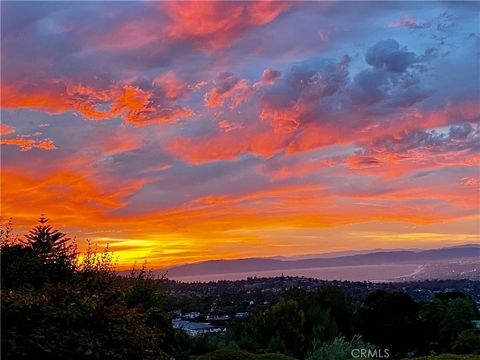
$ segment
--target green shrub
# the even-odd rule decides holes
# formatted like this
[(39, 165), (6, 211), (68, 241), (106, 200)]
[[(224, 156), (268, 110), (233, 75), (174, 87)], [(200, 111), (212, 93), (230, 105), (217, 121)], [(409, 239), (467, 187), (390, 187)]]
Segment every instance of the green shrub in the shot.
[(461, 354), (480, 354), (480, 330), (473, 329), (469, 329), (461, 332), (458, 336), (453, 347), (453, 352)]
[(349, 341), (342, 337), (336, 337), (333, 341), (321, 344), (320, 342), (316, 342), (313, 346), (313, 350), (308, 354), (306, 360), (342, 360), (351, 359), (352, 357), (351, 353), (353, 349), (369, 349), (373, 348), (371, 345), (364, 343), (360, 336), (356, 335)]
[(465, 355), (445, 354), (441, 354), (439, 355), (434, 355), (419, 357), (412, 358), (408, 358), (408, 360), (480, 360), (480, 355), (472, 355), (474, 354), (469, 355)]
[(142, 273), (126, 281), (115, 274), (113, 257), (108, 248), (102, 253), (90, 246), (81, 262), (65, 235), (46, 224), (47, 220), (42, 216), (40, 223), (27, 236), (23, 243), (9, 241), (10, 231), (1, 231), (2, 288), (1, 297), (2, 323), (2, 358), (21, 359), (126, 359), (178, 359), (187, 359), (183, 355), (168, 313), (162, 307), (162, 295), (155, 281)]
[(122, 300), (122, 294), (118, 288), (102, 291), (95, 291), (81, 286), (49, 285), (40, 290), (30, 290), (2, 292), (2, 352), (6, 358), (29, 359), (40, 356), (47, 359), (74, 359), (90, 355), (98, 359), (168, 359), (167, 352), (175, 352), (172, 338), (173, 330), (169, 324), (162, 323), (162, 327), (150, 325), (152, 313), (139, 308), (128, 308)]
[(296, 360), (293, 358), (285, 355), (279, 354), (262, 354), (258, 355), (254, 354), (239, 349), (223, 348), (225, 349), (220, 349), (208, 354), (200, 356), (196, 359), (201, 360)]

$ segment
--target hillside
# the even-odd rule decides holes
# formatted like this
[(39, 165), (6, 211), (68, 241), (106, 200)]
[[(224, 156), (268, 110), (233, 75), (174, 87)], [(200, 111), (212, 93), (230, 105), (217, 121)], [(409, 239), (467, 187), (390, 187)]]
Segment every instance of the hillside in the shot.
[(230, 260), (215, 260), (177, 266), (166, 269), (169, 276), (182, 276), (212, 274), (220, 274), (276, 270), (306, 269), (310, 268), (333, 267), (368, 265), (397, 264), (423, 264), (431, 262), (454, 260), (455, 259), (471, 259), (480, 258), (480, 245), (470, 244), (471, 245), (419, 251), (404, 250), (388, 251), (380, 251), (371, 253), (329, 258), (320, 258), (293, 260), (284, 260), (268, 258), (253, 258)]

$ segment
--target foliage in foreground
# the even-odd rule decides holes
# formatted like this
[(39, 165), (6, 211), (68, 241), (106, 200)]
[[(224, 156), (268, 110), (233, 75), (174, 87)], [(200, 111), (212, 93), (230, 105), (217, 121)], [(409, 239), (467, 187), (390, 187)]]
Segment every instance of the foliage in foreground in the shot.
[(236, 349), (224, 348), (225, 349), (220, 349), (208, 354), (200, 356), (195, 358), (195, 360), (296, 360), (293, 358), (285, 355), (279, 354), (253, 354), (243, 350)]
[(120, 279), (115, 275), (113, 258), (108, 251), (101, 253), (89, 247), (82, 261), (78, 259), (74, 246), (63, 234), (49, 226), (43, 216), (37, 225), (27, 236), (25, 242), (19, 242), (8, 228), (1, 233), (2, 277), (1, 305), (2, 311), (2, 354), (5, 358), (30, 359), (39, 357), (43, 359), (161, 359), (182, 358), (181, 350), (168, 314), (163, 308), (163, 297), (156, 282), (143, 269), (134, 273), (127, 279)]
[(360, 334), (365, 342), (362, 347), (370, 345), (383, 349), (389, 349), (390, 353), (397, 357), (413, 354), (445, 353), (450, 352), (461, 354), (480, 354), (480, 332), (473, 329), (472, 320), (477, 319), (479, 315), (473, 300), (464, 294), (455, 292), (439, 294), (430, 301), (420, 303), (413, 300), (408, 294), (401, 292), (388, 292), (381, 290), (370, 293), (360, 306), (355, 307), (339, 288), (325, 287), (312, 294), (296, 289), (287, 291), (278, 303), (264, 313), (258, 313), (248, 318), (234, 322), (230, 327), (227, 336), (229, 341), (235, 341), (241, 348), (255, 353), (272, 352), (279, 352), (302, 359), (309, 357), (313, 359), (340, 359), (346, 357), (333, 357), (328, 354), (349, 354), (350, 345), (359, 340), (352, 334)]
[(166, 332), (161, 312), (154, 308), (146, 310), (141, 307), (128, 308), (122, 298), (123, 294), (118, 288), (106, 289), (101, 291), (80, 286), (49, 285), (40, 290), (9, 291), (2, 294), (2, 308), (3, 344), (2, 349), (6, 358), (20, 358), (31, 359), (41, 354), (42, 358), (61, 359), (75, 358), (94, 354), (96, 358), (145, 359), (167, 358), (171, 334)]
[(411, 360), (480, 360), (480, 355), (476, 355), (472, 354), (468, 355), (448, 354), (443, 354), (439, 355), (433, 355), (420, 357), (410, 358), (407, 359)]
[(352, 358), (352, 350), (357, 349), (372, 349), (373, 351), (373, 346), (364, 342), (360, 336), (356, 335), (349, 342), (343, 337), (336, 337), (333, 341), (321, 344), (320, 342), (315, 342), (314, 345), (313, 350), (307, 355), (306, 360), (339, 360), (348, 359)]

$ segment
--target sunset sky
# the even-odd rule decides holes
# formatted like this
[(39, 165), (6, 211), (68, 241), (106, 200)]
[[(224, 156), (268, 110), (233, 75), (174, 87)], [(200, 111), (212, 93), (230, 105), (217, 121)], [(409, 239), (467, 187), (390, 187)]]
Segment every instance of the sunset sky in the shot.
[(146, 258), (150, 266), (159, 267), (211, 259), (303, 254), (352, 249), (395, 248), (429, 248), (466, 243), (479, 243), (480, 161), (480, 15), (480, 3), (390, 2), (361, 3), (333, 2), (2, 2), (1, 70), (1, 212), (4, 220), (12, 216), (16, 231), (23, 234), (43, 212), (57, 228), (76, 238), (82, 248), (87, 238), (103, 246), (109, 242), (123, 268)]

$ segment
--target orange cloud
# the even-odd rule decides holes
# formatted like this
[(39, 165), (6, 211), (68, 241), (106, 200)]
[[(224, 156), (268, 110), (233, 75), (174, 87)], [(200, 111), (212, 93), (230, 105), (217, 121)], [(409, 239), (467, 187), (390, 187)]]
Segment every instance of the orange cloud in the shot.
[(480, 155), (472, 154), (467, 150), (436, 154), (430, 154), (421, 151), (413, 150), (408, 152), (399, 154), (389, 153), (380, 153), (369, 156), (355, 154), (346, 159), (346, 163), (348, 167), (360, 173), (369, 174), (381, 174), (392, 177), (398, 177), (411, 172), (422, 170), (435, 169), (452, 166), (464, 166), (473, 167), (480, 166)]
[(259, 116), (261, 118), (259, 119), (271, 121), (274, 131), (279, 132), (286, 132), (288, 133), (293, 132), (299, 128), (300, 124), (299, 118), (300, 116), (300, 110), (296, 105), (291, 108), (285, 109), (263, 109)]
[(10, 134), (15, 133), (16, 130), (15, 127), (7, 125), (3, 123), (0, 123), (0, 135), (6, 135)]
[(439, 128), (452, 123), (471, 122), (476, 122), (480, 116), (480, 105), (478, 102), (466, 101), (448, 104), (440, 109), (423, 112), (417, 109), (405, 112), (398, 117), (392, 117), (381, 123), (371, 122), (361, 131), (364, 136), (362, 138), (368, 139), (369, 141), (390, 136), (399, 136), (405, 132), (410, 132), (416, 130), (425, 130)]
[[(245, 153), (254, 153), (265, 157), (269, 157), (279, 152), (284, 151), (289, 154), (312, 150), (332, 145), (354, 145), (367, 147), (375, 141), (391, 137), (396, 138), (411, 132), (438, 128), (453, 123), (475, 122), (480, 115), (480, 105), (470, 102), (451, 104), (440, 110), (421, 112), (417, 110), (398, 116), (394, 115), (377, 124), (375, 116), (371, 119), (362, 114), (348, 114), (348, 122), (339, 120), (320, 119), (300, 102), (287, 108), (276, 109), (268, 107), (261, 110), (258, 121), (252, 121), (242, 124), (242, 128), (232, 132), (220, 132), (194, 137), (179, 137), (171, 140), (168, 147), (171, 152), (192, 163), (199, 163), (220, 160), (232, 160)], [(402, 159), (387, 154), (379, 155), (371, 154), (369, 163), (363, 158), (354, 154), (346, 163), (353, 169), (363, 169), (389, 162), (398, 166), (393, 170), (397, 176), (406, 172), (407, 168), (402, 166)], [(463, 155), (460, 151), (458, 154), (439, 154), (436, 158), (436, 164), (452, 164)], [(421, 159), (422, 153), (412, 151), (408, 157), (414, 162), (427, 163), (433, 159)], [(471, 166), (479, 160), (470, 154), (462, 163)], [(362, 122), (367, 124), (361, 127)]]
[(200, 163), (218, 160), (232, 160), (245, 153), (252, 153), (268, 158), (279, 152), (284, 151), (288, 154), (311, 150), (334, 144), (347, 144), (354, 140), (347, 135), (342, 139), (339, 129), (327, 124), (318, 125), (310, 123), (294, 130), (294, 119), (281, 117), (282, 121), (278, 117), (274, 124), (265, 121), (247, 125), (243, 128), (234, 131), (211, 134), (196, 138), (192, 137), (175, 138), (170, 143), (168, 148), (171, 152), (192, 163)]
[[(477, 200), (478, 187), (463, 186), (458, 182), (447, 184), (442, 183), (438, 184), (433, 183), (428, 185), (415, 184), (409, 184), (409, 186), (384, 192), (373, 193), (351, 192), (344, 195), (348, 197), (375, 200), (382, 200), (389, 204), (388, 206), (392, 208), (392, 204), (401, 204), (405, 202), (419, 200), (417, 199), (428, 200), (428, 202), (424, 201), (425, 205), (418, 205), (421, 213), (426, 215), (429, 210), (433, 213), (438, 213), (443, 210), (435, 210), (433, 205), (427, 203), (436, 200), (440, 200), (451, 206), (461, 209), (468, 210), (476, 210), (478, 207), (478, 198)], [(445, 220), (455, 218), (451, 214), (450, 217), (444, 209)]]
[[(127, 127), (117, 127), (119, 128), (98, 131), (89, 138), (89, 142), (87, 144), (83, 144), (82, 153), (93, 154), (87, 161), (95, 161), (100, 156), (107, 156), (130, 151), (141, 148), (146, 143), (135, 130)], [(84, 167), (85, 165), (80, 166)]]
[(229, 73), (224, 73), (219, 76), (218, 80), (219, 84), (204, 96), (204, 102), (207, 107), (218, 107), (223, 106), (225, 102), (229, 102), (232, 109), (237, 107), (246, 100), (250, 92), (250, 89), (246, 80), (244, 79), (239, 79)]
[(285, 2), (267, 1), (253, 2), (190, 1), (186, 2), (170, 2), (161, 4), (172, 21), (171, 25), (166, 30), (171, 39), (186, 39), (191, 40), (205, 48), (215, 50), (227, 47), (251, 28), (267, 24), (273, 21), (283, 12), (288, 9), (289, 4)]
[(275, 201), (287, 198), (291, 200), (294, 199), (298, 199), (299, 197), (311, 199), (311, 195), (314, 194), (318, 195), (322, 194), (325, 202), (328, 196), (326, 193), (322, 193), (326, 186), (314, 184), (307, 184), (305, 185), (299, 185), (281, 186), (273, 187), (269, 189), (236, 196), (225, 196), (221, 197), (215, 196), (210, 196), (202, 197), (196, 200), (201, 203), (208, 204), (227, 204), (238, 203), (249, 200), (253, 200), (266, 199)]
[(201, 163), (219, 160), (232, 160), (245, 153), (251, 152), (265, 157), (269, 157), (273, 155), (282, 148), (286, 137), (284, 134), (274, 134), (267, 126), (263, 126), (239, 128), (234, 131), (223, 131), (213, 134), (209, 134), (198, 138), (190, 137), (180, 137), (172, 139), (167, 147), (171, 152), (192, 163)]
[(222, 120), (218, 122), (218, 127), (224, 131), (224, 132), (228, 132), (244, 128), (244, 127), (242, 124), (236, 123), (231, 122), (227, 120)]
[(6, 84), (2, 82), (1, 86), (2, 90), (2, 108), (7, 108), (11, 109), (20, 108), (31, 108), (53, 114), (56, 114), (72, 110), (72, 105), (73, 101), (67, 98), (65, 83), (57, 81), (49, 81), (46, 83), (41, 85), (24, 83), (25, 84)]
[(178, 118), (191, 116), (192, 111), (171, 103), (169, 99), (172, 94), (172, 83), (170, 77), (170, 82), (163, 82), (161, 90), (166, 92), (167, 98), (166, 103), (158, 102), (158, 96), (151, 90), (144, 90), (139, 87), (128, 84), (115, 84), (105, 89), (79, 84), (75, 84), (69, 80), (50, 80), (44, 83), (36, 84), (29, 83), (8, 85), (2, 84), (2, 107), (11, 109), (20, 108), (29, 108), (46, 112), (50, 114), (58, 114), (70, 111), (77, 111), (89, 120), (104, 120), (116, 117), (121, 117), (126, 121), (138, 125), (144, 125), (156, 122), (175, 122)]
[(2, 185), (2, 213), (14, 216), (17, 221), (21, 223), (30, 222), (40, 214), (45, 213), (52, 217), (57, 218), (62, 223), (71, 223), (73, 219), (75, 225), (83, 221), (90, 224), (93, 218), (100, 214), (100, 209), (106, 207), (117, 207), (121, 205), (117, 199), (98, 189), (82, 175), (69, 172), (60, 172), (34, 179), (2, 169), (1, 181)]
[(12, 145), (20, 147), (21, 151), (26, 151), (34, 149), (51, 150), (57, 149), (57, 148), (51, 139), (47, 138), (46, 139), (38, 140), (28, 138), (20, 137), (10, 139), (6, 139), (4, 138), (0, 139), (0, 144), (5, 145)]
[[(82, 248), (84, 238), (111, 244), (111, 248), (120, 255), (120, 268), (129, 268), (133, 261), (148, 258), (150, 266), (165, 266), (181, 262), (196, 261), (220, 257), (227, 258), (253, 254), (245, 251), (245, 244), (251, 250), (261, 243), (262, 251), (270, 252), (277, 242), (263, 242), (270, 232), (282, 229), (312, 229), (338, 227), (344, 225), (375, 221), (426, 224), (456, 218), (446, 210), (429, 204), (409, 204), (409, 200), (426, 197), (445, 199), (458, 206), (466, 197), (473, 198), (471, 191), (449, 194), (449, 188), (436, 189), (415, 188), (376, 195), (364, 196), (364, 204), (356, 203), (355, 198), (362, 197), (361, 194), (335, 194), (325, 185), (316, 184), (273, 186), (266, 189), (233, 196), (206, 196), (193, 200), (187, 205), (144, 213), (140, 208), (133, 214), (124, 216), (114, 212), (127, 206), (129, 197), (145, 185), (145, 180), (136, 181), (111, 178), (104, 179), (71, 170), (33, 177), (21, 175), (7, 169), (2, 172), (2, 214), (14, 217), (21, 230), (26, 230), (40, 213), (45, 213), (62, 229), (77, 237)], [(380, 200), (388, 200), (388, 206), (369, 206)], [(302, 239), (295, 239), (295, 246), (303, 246)]]

